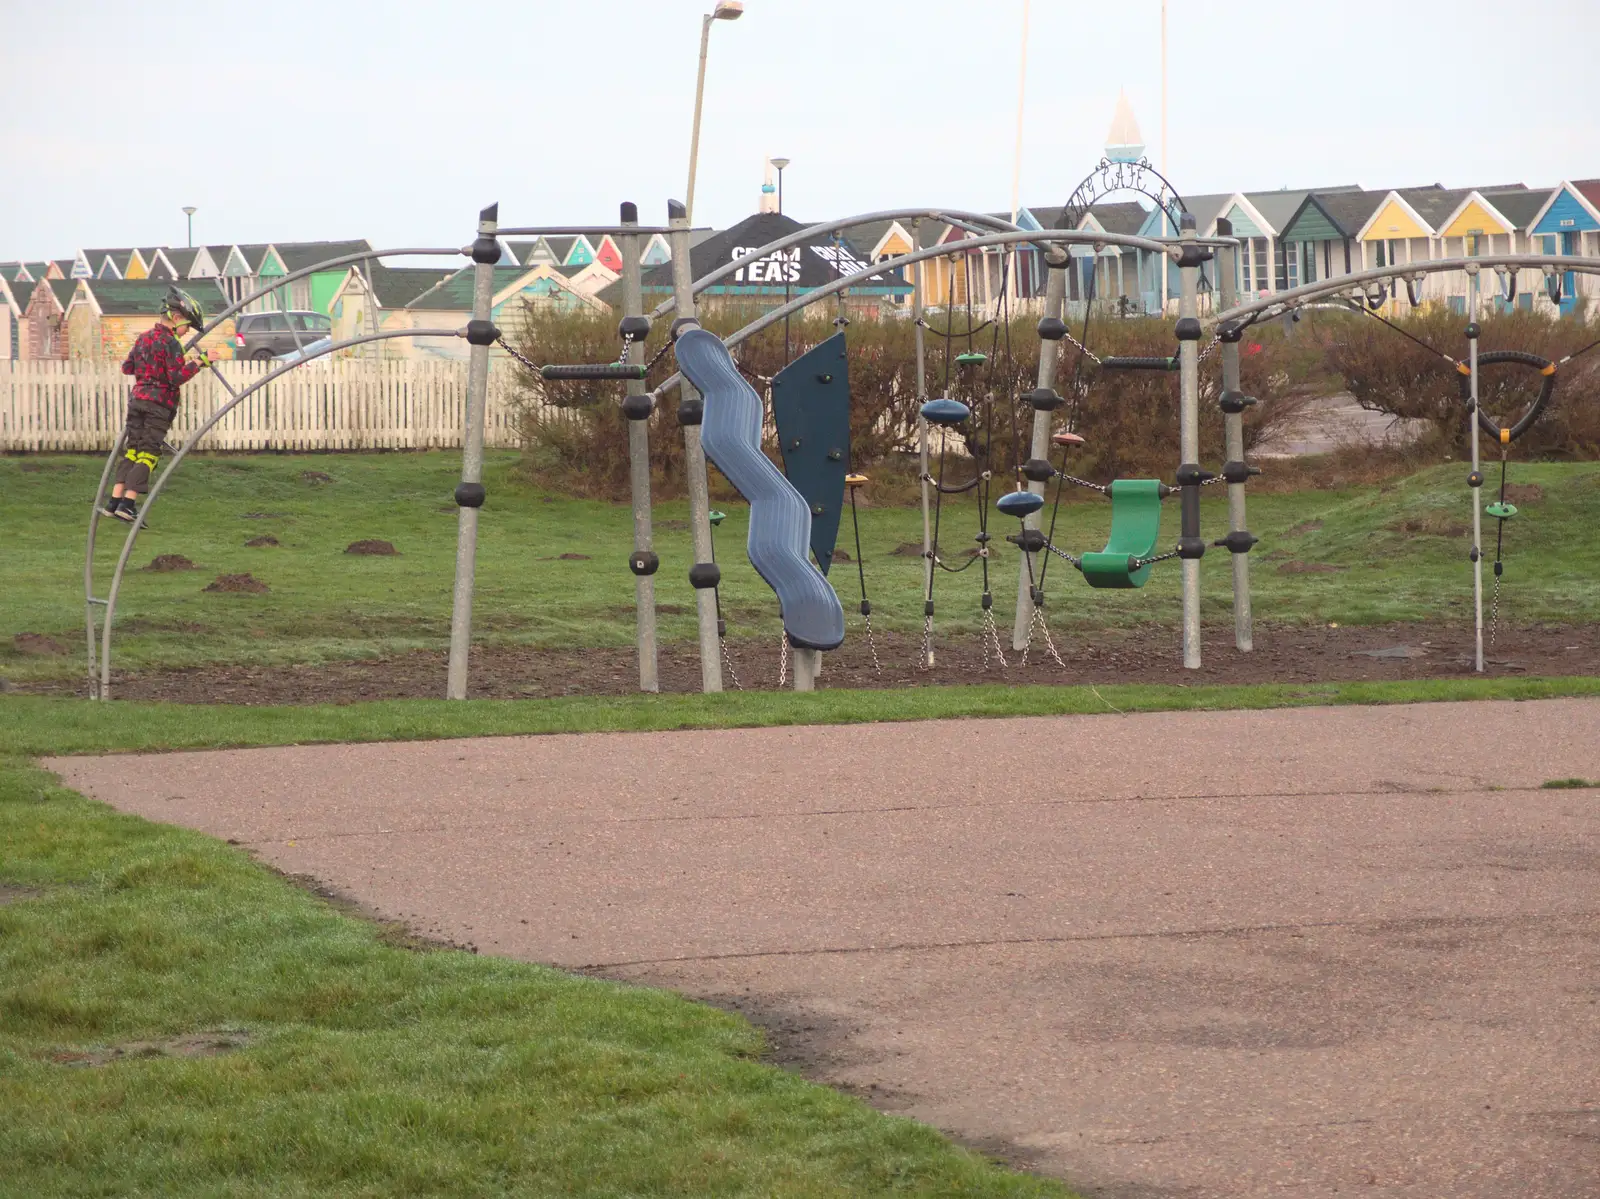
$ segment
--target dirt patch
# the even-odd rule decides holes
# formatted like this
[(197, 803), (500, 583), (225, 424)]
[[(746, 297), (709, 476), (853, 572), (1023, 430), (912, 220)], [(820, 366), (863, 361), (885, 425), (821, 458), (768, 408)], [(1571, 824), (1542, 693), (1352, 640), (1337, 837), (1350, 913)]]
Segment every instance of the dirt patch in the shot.
[(46, 635), (29, 632), (24, 632), (15, 635), (12, 640), (13, 647), (17, 652), (28, 655), (45, 656), (63, 656), (69, 651), (53, 638)]
[(892, 556), (913, 557), (922, 557), (924, 553), (924, 548), (921, 542), (906, 542), (899, 545), (891, 552)]
[(396, 556), (397, 551), (392, 543), (384, 540), (372, 539), (355, 541), (346, 547), (345, 553), (357, 555)]
[(333, 477), (321, 471), (311, 470), (305, 470), (300, 473), (300, 480), (305, 483), (318, 486), (334, 483)]
[(284, 519), (284, 514), (265, 512), (253, 512), (240, 515), (242, 519)]
[(1308, 563), (1296, 560), (1291, 560), (1280, 564), (1277, 568), (1279, 573), (1292, 574), (1321, 573), (1334, 573), (1344, 571), (1347, 567), (1323, 563)]
[(171, 572), (184, 571), (196, 569), (195, 564), (182, 554), (163, 554), (156, 556), (143, 570), (151, 572)]
[(269, 534), (256, 537), (249, 540), (244, 543), (247, 548), (276, 547), (281, 544), (277, 538)]
[(70, 463), (43, 463), (30, 461), (21, 463), (18, 468), (21, 473), (57, 473), (70, 472), (76, 468)]
[(1442, 511), (1434, 511), (1419, 517), (1411, 517), (1385, 526), (1391, 531), (1409, 534), (1455, 538), (1466, 536), (1471, 533), (1471, 526), (1455, 518), (1449, 513)]
[(567, 552), (554, 556), (543, 556), (538, 560), (545, 561), (561, 560), (566, 561), (584, 561), (591, 560), (591, 556), (584, 554), (572, 552)]
[(209, 592), (244, 593), (263, 594), (270, 590), (267, 584), (254, 578), (249, 572), (241, 574), (230, 574), (220, 575), (202, 590)]
[(43, 1056), (53, 1063), (75, 1067), (101, 1067), (125, 1060), (146, 1060), (154, 1058), (197, 1058), (217, 1056), (245, 1048), (251, 1042), (249, 1033), (241, 1029), (222, 1029), (85, 1049), (57, 1049), (45, 1051)]
[(42, 897), (44, 893), (41, 889), (15, 885), (0, 884), (0, 905), (24, 901)]
[[(1058, 667), (1036, 643), (1026, 662), (1006, 644), (1007, 667), (986, 659), (976, 633), (945, 634), (935, 627), (936, 666), (920, 670), (920, 635), (875, 630), (878, 670), (857, 618), (851, 617), (845, 646), (825, 656), (819, 686), (829, 690), (972, 684), (1030, 685), (1315, 683), (1471, 677), (1473, 634), (1471, 625), (1439, 622), (1369, 626), (1281, 625), (1257, 622), (1254, 653), (1235, 650), (1231, 623), (1205, 626), (1203, 668), (1192, 672), (1181, 665), (1180, 629), (1163, 625), (1075, 633), (1064, 618), (1053, 623), (1053, 635), (1064, 664)], [(446, 653), (442, 648), (380, 658), (293, 666), (221, 665), (114, 675), (115, 694), (126, 700), (250, 704), (344, 703), (397, 698), (438, 698), (445, 677)], [(625, 695), (637, 692), (637, 661), (631, 648), (561, 650), (475, 645), (470, 664), (470, 695), (475, 698), (530, 698), (575, 695)], [(1486, 675), (1600, 675), (1600, 624), (1515, 626), (1502, 624), (1487, 663)], [(745, 690), (776, 689), (779, 657), (777, 638), (754, 640), (735, 636), (728, 641), (732, 672), (724, 671), (729, 691), (735, 674)], [(659, 647), (661, 690), (683, 693), (700, 691), (699, 655), (693, 642), (671, 642)], [(18, 682), (17, 690), (43, 694), (78, 694), (84, 686), (74, 678)], [(1430, 651), (1423, 657), (1368, 656), (1365, 652), (1404, 644)]]
[[(390, 919), (366, 904), (310, 875), (284, 873), (267, 864), (266, 868), (296, 887), (313, 895), (343, 915), (374, 926), (380, 942), (388, 947), (421, 953), (451, 950), (475, 953), (479, 951), (477, 945), (423, 935), (402, 920)], [(407, 918), (416, 919), (416, 913), (406, 913)]]
[(1300, 536), (1323, 528), (1323, 521), (1319, 519), (1308, 520), (1291, 527), (1284, 536)]
[(854, 560), (849, 553), (841, 549), (835, 549), (832, 555), (832, 561), (837, 562), (853, 563)]
[(1505, 489), (1505, 497), (1508, 502), (1521, 506), (1541, 501), (1545, 497), (1542, 488), (1539, 484), (1508, 484)]

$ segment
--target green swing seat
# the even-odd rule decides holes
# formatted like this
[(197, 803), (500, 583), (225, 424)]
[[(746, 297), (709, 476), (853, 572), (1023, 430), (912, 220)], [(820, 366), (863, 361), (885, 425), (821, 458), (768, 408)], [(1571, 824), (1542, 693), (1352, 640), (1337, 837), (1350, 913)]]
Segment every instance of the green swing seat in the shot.
[(1135, 566), (1136, 561), (1153, 556), (1159, 534), (1162, 483), (1158, 480), (1116, 480), (1108, 485), (1107, 493), (1112, 502), (1112, 524), (1107, 545), (1103, 551), (1086, 553), (1081, 556), (1080, 568), (1084, 578), (1093, 588), (1142, 588), (1150, 575), (1152, 564)]

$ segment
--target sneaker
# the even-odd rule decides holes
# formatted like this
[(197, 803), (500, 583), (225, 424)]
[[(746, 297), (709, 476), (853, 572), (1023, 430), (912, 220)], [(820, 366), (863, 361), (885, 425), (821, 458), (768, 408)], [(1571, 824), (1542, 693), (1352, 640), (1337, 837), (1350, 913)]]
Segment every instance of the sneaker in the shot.
[[(119, 519), (131, 524), (136, 522), (139, 518), (139, 514), (134, 502), (124, 498), (114, 514)], [(149, 528), (148, 524), (144, 524), (144, 528)]]
[(122, 503), (121, 497), (115, 498), (108, 498), (100, 505), (99, 510), (101, 515), (109, 517), (117, 517)]

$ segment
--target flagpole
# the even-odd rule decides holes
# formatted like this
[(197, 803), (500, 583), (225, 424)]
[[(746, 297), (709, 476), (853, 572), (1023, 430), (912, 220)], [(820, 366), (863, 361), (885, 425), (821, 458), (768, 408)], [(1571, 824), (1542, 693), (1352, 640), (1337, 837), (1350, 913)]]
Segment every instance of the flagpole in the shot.
[[(1025, 94), (1031, 0), (1023, 0), (1023, 12), (1020, 55), (1018, 99), (1011, 197), (1011, 220), (1016, 223), (1020, 213), (1020, 166), (1023, 147)], [(1007, 294), (1013, 297), (1018, 296), (1017, 265), (1018, 246), (1010, 249), (1011, 257), (1011, 267), (1008, 273)]]

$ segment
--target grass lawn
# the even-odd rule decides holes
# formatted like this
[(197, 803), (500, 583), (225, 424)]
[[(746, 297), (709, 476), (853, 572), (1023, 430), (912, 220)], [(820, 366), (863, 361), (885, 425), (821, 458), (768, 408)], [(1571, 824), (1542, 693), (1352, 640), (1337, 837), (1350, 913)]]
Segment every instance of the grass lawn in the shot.
[[(199, 569), (173, 573), (130, 572), (119, 605), (115, 660), (122, 670), (219, 662), (261, 664), (327, 661), (447, 644), (456, 524), (451, 494), (460, 464), (453, 453), (418, 454), (209, 456), (188, 460), (153, 513), (156, 529), (142, 536), (132, 562), (142, 567), (158, 554), (184, 554)], [(1250, 527), (1263, 541), (1252, 558), (1256, 613), (1260, 620), (1361, 623), (1470, 617), (1471, 590), (1466, 555), (1470, 507), (1461, 464), (1446, 464), (1387, 486), (1252, 497)], [(555, 647), (624, 646), (633, 643), (628, 506), (548, 496), (513, 479), (514, 454), (490, 455), (480, 545), (475, 630), (481, 641)], [(0, 458), (0, 520), (8, 533), (0, 567), (0, 674), (17, 680), (78, 674), (82, 633), (82, 535), (99, 461), (88, 456)], [(1521, 622), (1600, 618), (1600, 464), (1515, 466), (1513, 479), (1542, 488), (1508, 532), (1505, 618)], [(920, 559), (892, 551), (922, 537), (916, 509), (884, 508), (861, 513), (868, 586), (879, 627), (909, 631), (921, 625)], [(1080, 629), (1177, 622), (1178, 571), (1168, 563), (1142, 591), (1094, 592), (1057, 560), (1050, 573), (1052, 619)], [(718, 538), (731, 636), (777, 637), (773, 597), (743, 558), (746, 508), (731, 501)], [(656, 509), (662, 637), (688, 641), (694, 636), (686, 505), (666, 502)], [(977, 633), (977, 568), (936, 582), (941, 629)], [(1069, 549), (1099, 548), (1109, 527), (1109, 504), (1093, 499), (1064, 506), (1057, 541)], [(1204, 616), (1225, 619), (1230, 594), (1228, 554), (1214, 550), (1203, 562)], [(977, 526), (972, 498), (956, 496), (944, 516), (946, 558), (959, 562)], [(998, 542), (993, 586), (999, 611), (1010, 609), (1016, 581), (1015, 550)], [(219, 574), (249, 571), (272, 588), (266, 595), (205, 593), (202, 588)], [(12, 642), (22, 632), (48, 635), (70, 651), (61, 657), (22, 654)], [(123, 527), (103, 524), (98, 569), (108, 578)], [(1224, 498), (1217, 487), (1205, 495), (1207, 533), (1225, 532)], [(393, 542), (395, 557), (346, 555), (347, 544), (372, 537)], [(834, 578), (849, 611), (857, 599), (854, 565), (838, 563)], [(1279, 573), (1289, 560), (1343, 568), (1331, 573)], [(266, 534), (282, 543), (249, 549), (244, 542)], [(1176, 535), (1176, 507), (1171, 505), (1163, 540)], [(839, 545), (854, 553), (847, 517)], [(997, 535), (1011, 529), (997, 514), (990, 523)]]

